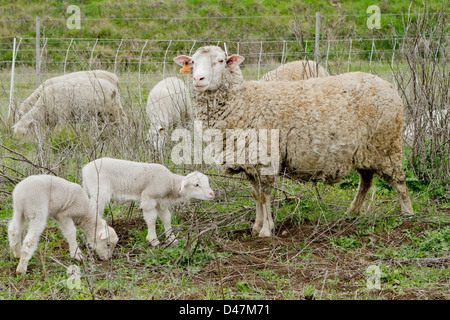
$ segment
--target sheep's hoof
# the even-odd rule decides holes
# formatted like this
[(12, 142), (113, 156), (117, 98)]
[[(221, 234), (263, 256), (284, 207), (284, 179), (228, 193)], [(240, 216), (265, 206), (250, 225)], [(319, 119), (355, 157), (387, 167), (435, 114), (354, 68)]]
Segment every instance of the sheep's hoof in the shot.
[(271, 236), (271, 232), (270, 229), (266, 228), (262, 228), (261, 231), (260, 231), (258, 236), (261, 237), (269, 237)]

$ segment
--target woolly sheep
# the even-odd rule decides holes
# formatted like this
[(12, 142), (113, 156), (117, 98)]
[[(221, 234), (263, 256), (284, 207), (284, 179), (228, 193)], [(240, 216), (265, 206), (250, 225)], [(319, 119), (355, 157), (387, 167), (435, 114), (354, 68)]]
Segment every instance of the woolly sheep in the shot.
[(45, 81), (25, 100), (22, 103), (19, 107), (18, 113), (20, 118), (30, 110), (31, 110), (42, 94), (45, 87), (52, 85), (56, 83), (61, 83), (65, 81), (78, 78), (93, 83), (97, 79), (101, 79), (109, 81), (113, 85), (118, 89), (119, 83), (119, 78), (114, 74), (104, 70), (94, 70), (90, 71), (83, 71), (75, 72), (60, 76), (51, 78)]
[[(269, 170), (263, 171), (267, 167), (259, 158), (257, 164), (236, 164), (222, 161), (218, 164), (229, 174), (244, 172), (252, 186), (252, 192), (256, 202), (256, 218), (252, 233), (269, 237), (274, 226), (270, 206), (270, 196), (275, 177), (279, 174), (300, 181), (323, 181), (327, 183), (335, 183), (353, 168), (359, 172), (360, 180), (357, 193), (349, 209), (350, 212), (359, 212), (371, 185), (375, 172), (393, 187), (398, 196), (402, 213), (413, 214), (401, 163), (402, 157), (401, 130), (404, 122), (402, 100), (392, 85), (376, 76), (359, 72), (299, 81), (266, 82), (262, 81), (244, 81), (239, 65), (245, 58), (238, 55), (227, 56), (218, 46), (200, 47), (192, 57), (180, 56), (173, 60), (182, 66), (186, 61), (193, 70), (194, 101), (199, 120), (222, 132), (232, 129), (261, 129), (273, 130), (279, 134), (278, 140), (268, 140), (266, 153), (278, 155)], [(225, 140), (221, 140), (218, 147), (224, 150)], [(258, 140), (264, 142), (262, 130)]]
[(103, 214), (106, 204), (113, 199), (120, 201), (138, 201), (143, 211), (143, 216), (148, 226), (148, 233), (146, 240), (154, 246), (159, 244), (155, 229), (157, 215), (161, 219), (165, 229), (166, 236), (169, 241), (174, 241), (176, 237), (172, 234), (171, 225), (171, 215), (169, 207), (183, 200), (191, 199), (210, 200), (214, 198), (214, 191), (210, 188), (207, 176), (198, 172), (193, 172), (185, 176), (174, 174), (162, 165), (136, 162), (109, 158), (103, 158), (92, 161), (82, 168), (83, 186), (91, 200), (92, 204), (97, 207), (98, 215)]
[[(78, 260), (82, 259), (82, 255), (78, 246), (76, 238), (76, 224), (86, 233), (89, 244), (93, 247), (101, 260), (107, 260), (111, 258), (113, 249), (117, 242), (118, 238), (113, 228), (107, 226), (106, 221), (96, 215), (95, 209), (91, 207), (88, 197), (80, 185), (70, 182), (58, 177), (47, 175), (34, 175), (26, 178), (16, 185), (12, 195), (13, 199), (13, 216), (8, 228), (8, 236), (11, 250), (16, 258), (21, 258), (16, 270), (17, 274), (24, 274), (27, 270), (28, 262), (37, 248), (39, 238), (46, 226), (49, 218), (54, 218), (59, 224), (61, 230), (69, 245), (70, 255)], [(22, 246), (21, 242), (25, 219), (29, 219), (29, 227)]]
[(54, 83), (44, 87), (39, 98), (34, 105), (14, 126), (14, 133), (26, 134), (31, 128), (33, 124), (40, 125), (46, 124), (52, 126), (69, 122), (82, 122), (94, 119), (98, 121), (118, 122), (121, 124), (126, 122), (126, 116), (122, 108), (118, 89), (109, 81), (99, 78), (93, 80), (92, 82), (82, 78), (71, 78), (61, 82)]
[(181, 79), (174, 77), (169, 77), (159, 82), (149, 93), (146, 110), (150, 123), (148, 138), (156, 150), (161, 150), (164, 145), (169, 130), (173, 125), (186, 119), (190, 119), (192, 115), (190, 98), (188, 89)]
[(260, 80), (267, 81), (293, 81), (306, 80), (310, 78), (320, 77), (324, 77), (329, 76), (328, 72), (321, 66), (317, 65), (318, 68), (316, 72), (316, 62), (308, 60), (303, 60), (299, 61), (294, 61), (284, 64), (277, 68), (273, 70), (266, 73)]

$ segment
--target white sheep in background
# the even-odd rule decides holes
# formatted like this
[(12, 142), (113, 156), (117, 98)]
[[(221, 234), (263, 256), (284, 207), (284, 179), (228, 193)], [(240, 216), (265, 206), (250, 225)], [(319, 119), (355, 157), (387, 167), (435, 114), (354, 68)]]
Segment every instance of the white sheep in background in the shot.
[[(409, 215), (414, 214), (405, 182), (405, 176), (402, 166), (402, 148), (401, 133), (404, 122), (402, 99), (390, 83), (374, 75), (358, 72), (298, 81), (244, 81), (239, 65), (245, 58), (238, 55), (228, 56), (219, 46), (200, 47), (192, 57), (184, 56), (175, 57), (174, 61), (182, 67), (186, 62), (192, 69), (195, 107), (199, 120), (210, 128), (221, 131), (222, 135), (214, 149), (226, 151), (227, 133), (230, 129), (251, 130), (259, 135), (258, 153), (264, 151), (264, 133), (266, 142), (265, 146), (267, 155), (256, 159), (257, 163), (251, 163), (248, 159), (242, 164), (226, 161), (226, 157), (216, 157), (216, 162), (229, 174), (244, 172), (252, 186), (252, 192), (256, 202), (256, 219), (252, 233), (261, 236), (270, 236), (274, 226), (270, 205), (272, 187), (278, 174), (298, 181), (322, 181), (326, 183), (336, 183), (353, 168), (359, 172), (360, 180), (357, 193), (348, 212), (359, 212), (372, 183), (373, 175), (377, 174), (392, 186), (397, 193), (402, 213)], [(267, 130), (278, 132), (278, 139), (267, 138)], [(270, 169), (264, 160), (268, 158), (272, 159)], [(238, 155), (243, 150), (237, 150)]]
[[(46, 227), (49, 218), (54, 218), (59, 224), (61, 230), (69, 245), (70, 255), (78, 260), (83, 258), (76, 239), (77, 225), (85, 232), (90, 245), (96, 252), (101, 260), (107, 260), (111, 258), (113, 249), (119, 240), (113, 228), (107, 226), (107, 222), (97, 215), (95, 209), (90, 206), (90, 202), (85, 192), (81, 186), (58, 177), (46, 175), (35, 175), (26, 178), (16, 185), (12, 195), (13, 199), (13, 216), (8, 228), (8, 235), (10, 247), (15, 257), (21, 259), (15, 271), (19, 274), (26, 273), (28, 262), (37, 248), (40, 236)], [(26, 219), (29, 220), (29, 227), (22, 246), (22, 235)]]
[(46, 80), (25, 100), (20, 104), (18, 112), (20, 118), (24, 115), (30, 110), (31, 110), (42, 94), (45, 87), (52, 85), (56, 83), (61, 83), (65, 81), (78, 78), (93, 83), (97, 79), (101, 79), (109, 81), (113, 85), (118, 89), (119, 85), (119, 80), (117, 76), (113, 73), (103, 70), (92, 70), (90, 71), (80, 71), (67, 74), (60, 76), (54, 77)]
[(301, 60), (299, 61), (294, 61), (286, 63), (275, 69), (266, 73), (261, 79), (263, 81), (293, 81), (306, 80), (310, 78), (323, 77), (329, 76), (328, 72), (321, 66), (317, 65), (318, 69), (316, 71), (316, 62), (309, 60)]
[(100, 78), (93, 79), (90, 81), (85, 78), (71, 78), (44, 87), (38, 99), (32, 108), (13, 126), (15, 135), (18, 133), (25, 134), (35, 125), (40, 126), (44, 125), (54, 126), (68, 123), (85, 122), (94, 120), (98, 123), (105, 122), (124, 124), (127, 121), (125, 113), (121, 106), (119, 91), (111, 82)]
[(183, 200), (193, 199), (210, 200), (214, 198), (214, 193), (209, 184), (208, 177), (198, 172), (193, 172), (184, 177), (170, 172), (167, 168), (159, 164), (144, 163), (108, 158), (100, 158), (85, 165), (82, 170), (82, 184), (91, 200), (93, 206), (97, 207), (99, 215), (103, 214), (106, 204), (112, 200), (125, 201), (138, 201), (143, 211), (143, 216), (148, 226), (148, 233), (146, 240), (154, 246), (159, 244), (156, 233), (155, 227), (157, 216), (161, 219), (165, 229), (166, 236), (169, 241), (174, 241), (176, 237), (172, 234), (171, 225), (171, 215), (169, 207)]
[(157, 83), (149, 93), (146, 108), (147, 115), (150, 121), (150, 127), (148, 137), (155, 150), (161, 150), (164, 145), (170, 129), (176, 124), (192, 118), (191, 102), (189, 92), (187, 87), (181, 79), (174, 77), (169, 77)]

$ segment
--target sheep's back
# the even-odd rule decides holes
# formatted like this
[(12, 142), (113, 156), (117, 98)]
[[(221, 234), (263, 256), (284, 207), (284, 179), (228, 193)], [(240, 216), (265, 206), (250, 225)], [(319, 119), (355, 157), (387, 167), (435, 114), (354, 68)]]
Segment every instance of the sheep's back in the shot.
[(333, 182), (349, 172), (353, 166), (370, 167), (383, 157), (396, 156), (401, 152), (401, 132), (403, 124), (403, 108), (401, 99), (392, 85), (376, 76), (358, 72), (323, 78), (317, 78), (295, 82), (267, 82), (255, 81), (245, 82), (245, 91), (242, 99), (237, 99), (229, 105), (230, 110), (215, 111), (210, 123), (214, 127), (231, 129), (235, 128), (246, 129), (278, 129), (280, 137), (280, 169), (294, 177), (305, 180), (317, 179)]

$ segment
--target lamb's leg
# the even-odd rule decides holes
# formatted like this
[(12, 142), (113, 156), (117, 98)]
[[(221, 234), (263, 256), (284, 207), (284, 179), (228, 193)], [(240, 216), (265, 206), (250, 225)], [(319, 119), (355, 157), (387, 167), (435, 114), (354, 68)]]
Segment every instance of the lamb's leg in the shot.
[(146, 221), (148, 228), (148, 233), (146, 239), (152, 246), (156, 246), (160, 244), (156, 234), (156, 222), (158, 214), (158, 212), (156, 208), (157, 203), (153, 200), (149, 200), (151, 201), (146, 201), (145, 203), (141, 203), (141, 206), (143, 210), (143, 216), (145, 221)]
[(21, 249), (22, 245), (21, 246), (23, 228), (25, 220), (23, 214), (18, 212), (15, 210), (13, 217), (9, 225), (8, 230), (8, 234), (9, 244), (15, 258), (19, 258), (21, 253)]
[(352, 202), (348, 211), (350, 213), (355, 213), (359, 212), (368, 193), (372, 184), (374, 173), (373, 171), (369, 170), (357, 169), (359, 170), (357, 170), (360, 176), (360, 179), (357, 192), (353, 201)]
[(40, 236), (44, 230), (46, 225), (46, 220), (30, 219), (29, 228), (26, 236), (24, 240), (22, 249), (21, 251), (20, 260), (16, 270), (16, 274), (25, 274), (27, 270), (28, 263), (37, 248)]
[(171, 214), (168, 208), (169, 207), (160, 207), (158, 211), (158, 214), (164, 226), (167, 239), (171, 242), (175, 242), (175, 237), (172, 231), (171, 224)]
[(79, 247), (78, 246), (76, 238), (76, 233), (77, 231), (74, 223), (72, 219), (68, 218), (57, 218), (60, 228), (69, 245), (70, 255), (74, 258), (80, 261), (84, 258)]

